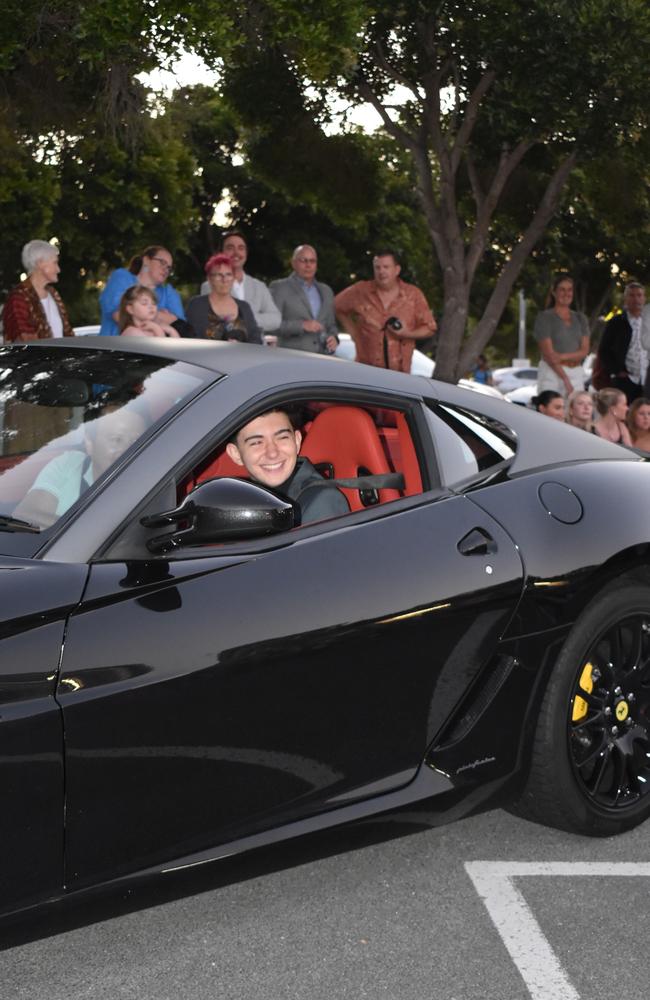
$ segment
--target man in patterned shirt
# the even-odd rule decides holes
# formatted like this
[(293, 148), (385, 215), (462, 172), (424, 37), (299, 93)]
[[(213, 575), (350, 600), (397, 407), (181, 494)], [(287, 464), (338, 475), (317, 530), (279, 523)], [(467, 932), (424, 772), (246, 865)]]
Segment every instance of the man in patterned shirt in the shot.
[(391, 250), (381, 250), (373, 258), (374, 280), (359, 281), (345, 289), (336, 296), (334, 301), (338, 322), (350, 334), (356, 345), (357, 361), (376, 366), (409, 373), (416, 340), (427, 340), (436, 332), (437, 324), (422, 292), (414, 285), (404, 282), (400, 277), (401, 268), (396, 254)]

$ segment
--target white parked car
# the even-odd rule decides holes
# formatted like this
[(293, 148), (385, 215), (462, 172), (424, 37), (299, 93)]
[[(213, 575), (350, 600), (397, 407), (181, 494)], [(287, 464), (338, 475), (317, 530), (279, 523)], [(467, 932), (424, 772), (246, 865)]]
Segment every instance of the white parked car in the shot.
[[(413, 355), (411, 367), (411, 374), (424, 376), (429, 378), (434, 377), (435, 362), (415, 348)], [(339, 333), (339, 343), (334, 356), (353, 361), (356, 360), (356, 349), (351, 337), (346, 333)], [(484, 385), (468, 379), (460, 379), (458, 383), (461, 387), (498, 398), (503, 398), (500, 392), (492, 387)]]
[[(411, 369), (411, 374), (422, 375), (426, 377), (432, 377), (435, 366), (433, 360), (416, 349), (413, 354)], [(339, 339), (339, 343), (334, 356), (352, 361), (356, 360), (356, 350), (355, 345), (350, 335), (342, 332), (338, 334)]]
[(532, 398), (536, 395), (536, 384), (522, 386), (504, 394), (504, 400), (524, 406), (530, 406)]
[[(537, 391), (537, 383), (533, 382), (527, 385), (521, 385), (504, 393), (504, 397), (512, 403), (519, 403), (520, 406), (530, 406), (530, 402)], [(585, 389), (589, 389), (591, 385), (591, 377), (593, 372), (594, 362), (596, 355), (592, 353), (588, 355), (582, 363), (582, 368), (585, 378)], [(524, 371), (531, 371), (527, 367)]]
[(495, 369), (492, 373), (493, 384), (501, 393), (505, 394), (522, 386), (527, 385), (536, 385), (538, 376), (538, 368), (533, 366), (525, 367), (518, 367), (512, 366)]
[(74, 332), (75, 336), (99, 335), (100, 331), (100, 325), (97, 324), (93, 325), (89, 325), (74, 327)]

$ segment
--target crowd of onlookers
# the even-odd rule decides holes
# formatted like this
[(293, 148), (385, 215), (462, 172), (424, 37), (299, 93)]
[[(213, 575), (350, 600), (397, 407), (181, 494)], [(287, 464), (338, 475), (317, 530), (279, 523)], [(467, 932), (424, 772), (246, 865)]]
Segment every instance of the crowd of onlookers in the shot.
[[(400, 278), (401, 268), (397, 255), (390, 249), (378, 250), (373, 259), (373, 279), (356, 282), (335, 295), (330, 287), (316, 279), (318, 260), (315, 248), (303, 243), (293, 251), (290, 275), (267, 285), (244, 271), (249, 249), (241, 232), (224, 233), (219, 253), (213, 254), (205, 264), (205, 280), (199, 292), (185, 304), (171, 282), (173, 259), (169, 249), (156, 245), (147, 247), (126, 265), (112, 272), (99, 296), (100, 335), (113, 336), (184, 337), (263, 344), (327, 354), (336, 351), (340, 330), (348, 332), (355, 342), (357, 361), (409, 372), (416, 342), (431, 338), (437, 324), (421, 290)], [(59, 276), (59, 248), (45, 241), (33, 240), (23, 248), (24, 280), (9, 293), (3, 312), (4, 339), (19, 341), (74, 335), (66, 310), (54, 286)]]
[[(189, 337), (272, 345), (325, 354), (336, 351), (340, 329), (350, 334), (355, 344), (357, 361), (408, 372), (416, 342), (430, 338), (436, 331), (436, 321), (420, 289), (400, 278), (400, 260), (392, 250), (378, 250), (373, 259), (373, 279), (358, 281), (337, 293), (316, 278), (318, 259), (315, 248), (305, 243), (294, 249), (289, 276), (266, 284), (245, 272), (249, 249), (243, 233), (234, 230), (223, 235), (220, 250), (205, 263), (205, 282), (185, 306), (171, 282), (173, 255), (163, 246), (150, 246), (111, 274), (99, 296), (100, 334), (108, 336)], [(540, 354), (537, 391), (532, 403), (539, 412), (604, 438), (650, 452), (650, 384), (646, 386), (650, 353), (650, 306), (645, 305), (645, 287), (634, 280), (625, 287), (623, 311), (611, 317), (604, 330), (594, 364), (591, 393), (585, 390), (583, 362), (590, 350), (589, 324), (584, 314), (573, 309), (574, 282), (565, 272), (554, 279), (545, 309), (538, 313), (533, 327)], [(32, 240), (23, 249), (22, 261), (27, 277), (9, 293), (2, 316), (5, 340), (21, 341), (74, 335), (64, 304), (54, 287), (59, 275), (59, 248), (43, 240)], [(476, 381), (488, 383), (491, 377), (484, 354), (480, 355), (472, 375)]]
[(572, 278), (565, 274), (557, 277), (553, 284), (547, 308), (537, 316), (534, 332), (540, 351), (537, 393), (532, 402), (538, 412), (580, 428), (612, 442), (631, 446), (650, 453), (650, 389), (648, 367), (650, 355), (650, 306), (645, 305), (645, 288), (638, 282), (629, 282), (624, 289), (623, 310), (608, 320), (598, 347), (593, 368), (591, 392), (585, 390), (583, 362), (590, 350), (588, 321), (584, 315), (571, 309), (574, 291)]
[(624, 393), (614, 388), (605, 388), (592, 394), (586, 390), (574, 390), (566, 400), (555, 390), (544, 390), (533, 398), (533, 405), (538, 412), (599, 436), (614, 443), (620, 443), (650, 453), (650, 399), (640, 395), (629, 406)]

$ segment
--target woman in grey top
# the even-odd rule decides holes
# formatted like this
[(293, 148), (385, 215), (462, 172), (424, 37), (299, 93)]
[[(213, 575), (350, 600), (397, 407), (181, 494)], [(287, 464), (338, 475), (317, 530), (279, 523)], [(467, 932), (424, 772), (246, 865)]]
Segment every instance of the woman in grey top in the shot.
[(534, 335), (539, 345), (541, 358), (539, 363), (537, 389), (538, 394), (547, 389), (555, 390), (565, 398), (576, 389), (584, 389), (584, 377), (582, 363), (589, 351), (589, 329), (585, 315), (570, 309), (574, 292), (574, 281), (567, 273), (555, 277), (549, 296), (552, 306), (539, 313), (535, 321)]
[(196, 296), (190, 300), (186, 312), (187, 320), (193, 329), (195, 337), (247, 343), (263, 343), (261, 332), (248, 303), (232, 296), (231, 292), (234, 279), (234, 273), (231, 258), (224, 254), (215, 254), (206, 263), (205, 268), (210, 290), (209, 294)]

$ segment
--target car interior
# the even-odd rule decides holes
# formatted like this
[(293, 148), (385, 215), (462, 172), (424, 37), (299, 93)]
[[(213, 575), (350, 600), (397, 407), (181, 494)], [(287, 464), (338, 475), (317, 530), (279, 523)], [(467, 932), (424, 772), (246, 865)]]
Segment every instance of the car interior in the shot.
[[(295, 428), (301, 431), (303, 438), (300, 455), (309, 459), (322, 475), (330, 479), (345, 479), (401, 473), (402, 488), (341, 488), (353, 512), (423, 492), (423, 479), (415, 445), (405, 413), (391, 409), (324, 402), (310, 402), (288, 408)], [(179, 498), (201, 483), (216, 477), (232, 476), (245, 479), (247, 471), (229, 458), (223, 442), (210, 454), (180, 483)]]

